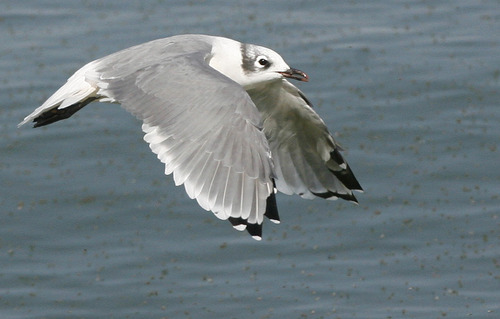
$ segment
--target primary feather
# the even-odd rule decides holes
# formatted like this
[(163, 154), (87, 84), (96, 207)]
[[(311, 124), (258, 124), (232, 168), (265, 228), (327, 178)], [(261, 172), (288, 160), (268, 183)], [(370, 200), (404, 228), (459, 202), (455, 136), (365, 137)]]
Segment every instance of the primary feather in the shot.
[(330, 199), (341, 198), (356, 202), (352, 190), (363, 190), (339, 152), (339, 147), (320, 118), (302, 93), (285, 78), (304, 80), (308, 78), (303, 72), (290, 68), (277, 53), (269, 49), (224, 38), (202, 35), (181, 35), (149, 42), (129, 48), (91, 62), (81, 68), (41, 106), (23, 120), (19, 125), (34, 121), (36, 127), (46, 125), (67, 118), (92, 101), (119, 103), (143, 122), (144, 138), (152, 150), (165, 165), (165, 174), (172, 174), (176, 185), (183, 184), (189, 197), (197, 200), (201, 207), (212, 212), (220, 219), (228, 219), (237, 230), (247, 229), (254, 238), (260, 239), (264, 215), (276, 222), (280, 222), (275, 199), (275, 189), (287, 194), (298, 194), (305, 198), (321, 197)]

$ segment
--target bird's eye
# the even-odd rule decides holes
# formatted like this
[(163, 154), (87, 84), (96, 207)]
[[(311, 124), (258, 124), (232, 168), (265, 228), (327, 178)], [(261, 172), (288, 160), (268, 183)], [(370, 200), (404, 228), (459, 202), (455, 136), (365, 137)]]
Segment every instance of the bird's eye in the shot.
[(269, 61), (266, 57), (262, 56), (258, 56), (256, 60), (256, 66), (260, 68), (266, 68), (270, 66), (270, 62)]

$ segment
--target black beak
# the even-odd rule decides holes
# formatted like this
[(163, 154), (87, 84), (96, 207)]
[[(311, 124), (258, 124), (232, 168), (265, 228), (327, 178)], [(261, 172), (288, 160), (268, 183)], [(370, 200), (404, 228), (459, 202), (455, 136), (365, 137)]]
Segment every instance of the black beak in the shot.
[(283, 72), (277, 72), (283, 75), (284, 77), (294, 79), (300, 81), (302, 81), (307, 82), (309, 78), (308, 78), (307, 74), (301, 71), (296, 69), (291, 68)]

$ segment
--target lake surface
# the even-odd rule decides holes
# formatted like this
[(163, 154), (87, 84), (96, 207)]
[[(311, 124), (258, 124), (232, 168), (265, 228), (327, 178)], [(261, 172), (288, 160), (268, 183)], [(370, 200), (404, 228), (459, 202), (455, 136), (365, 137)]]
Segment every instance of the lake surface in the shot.
[[(220, 1), (25, 1), (0, 1), (0, 318), (479, 318), (497, 318), (500, 314), (500, 108), (500, 3), (496, 1), (246, 1), (230, 4)], [(180, 33), (207, 33), (271, 47), (282, 54), (289, 64), (310, 74), (310, 83), (298, 83), (345, 149), (344, 154), (366, 192), (358, 195), (359, 207), (342, 201), (304, 200), (297, 196), (278, 195), (282, 224), (265, 223), (263, 241), (257, 242), (202, 209), (163, 173), (163, 166), (143, 141), (139, 122), (117, 105), (93, 103), (69, 119), (41, 129), (15, 128), (20, 121), (64, 83), (69, 76), (86, 62), (135, 44)]]

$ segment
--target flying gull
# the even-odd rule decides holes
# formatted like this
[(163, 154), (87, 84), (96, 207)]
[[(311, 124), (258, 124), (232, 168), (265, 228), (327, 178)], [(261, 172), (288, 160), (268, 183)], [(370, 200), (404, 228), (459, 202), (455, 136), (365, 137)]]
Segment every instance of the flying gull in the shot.
[(229, 220), (236, 230), (247, 230), (254, 239), (261, 239), (264, 216), (276, 223), (280, 222), (275, 197), (276, 190), (286, 194), (297, 194), (304, 198), (343, 199), (357, 203), (353, 190), (363, 191), (340, 152), (342, 150), (303, 93), (287, 80), (308, 81), (308, 76), (302, 71), (289, 67), (280, 55), (265, 47), (241, 43), (227, 38), (204, 35), (179, 35), (149, 42), (126, 49), (88, 63), (80, 69), (44, 103), (22, 121), (19, 126), (32, 121), (35, 127), (44, 126), (69, 117), (92, 101), (118, 103), (143, 122), (144, 139), (165, 167), (165, 174), (172, 174), (176, 185), (183, 184), (189, 197), (196, 200), (203, 209), (211, 211), (220, 219)]

